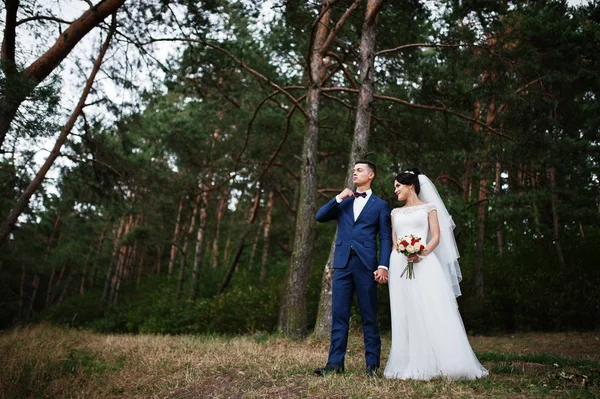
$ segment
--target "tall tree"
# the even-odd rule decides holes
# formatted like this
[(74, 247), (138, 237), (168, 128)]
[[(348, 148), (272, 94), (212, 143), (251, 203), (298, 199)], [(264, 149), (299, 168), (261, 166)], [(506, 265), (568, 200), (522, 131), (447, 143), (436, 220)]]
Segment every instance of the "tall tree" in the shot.
[(294, 234), (295, 239), (286, 281), (286, 286), (281, 302), (278, 329), (285, 334), (291, 336), (305, 336), (307, 331), (306, 306), (306, 291), (307, 287), (315, 236), (316, 194), (316, 159), (317, 141), (319, 129), (319, 108), (322, 91), (322, 86), (326, 77), (326, 66), (324, 62), (325, 53), (351, 13), (356, 9), (360, 1), (356, 1), (347, 9), (331, 32), (327, 33), (331, 17), (331, 8), (336, 0), (322, 0), (320, 13), (314, 24), (309, 48), (307, 101), (308, 115), (302, 150), (300, 181), (300, 199), (296, 219)]
[(20, 106), (40, 83), (56, 69), (78, 43), (93, 29), (102, 23), (109, 15), (113, 14), (124, 4), (126, 0), (104, 0), (93, 6), (73, 22), (69, 26), (59, 37), (52, 47), (22, 71), (18, 71), (15, 60), (16, 26), (24, 21), (16, 21), (19, 5), (19, 0), (9, 0), (6, 7), (6, 19), (0, 59), (0, 63), (6, 76), (5, 85), (0, 95), (0, 150), (2, 150), (5, 137)]
[[(356, 161), (366, 158), (371, 127), (371, 121), (374, 90), (374, 76), (376, 45), (376, 26), (377, 18), (384, 4), (384, 0), (368, 0), (366, 8), (360, 43), (360, 60), (359, 64), (360, 76), (360, 83), (358, 96), (353, 139), (347, 171), (345, 187), (355, 188), (352, 177), (353, 168)], [(337, 233), (334, 237), (329, 256), (323, 273), (320, 300), (316, 326), (314, 332), (315, 336), (327, 336), (331, 329), (331, 310), (332, 292), (331, 288), (333, 275), (333, 255)]]
[[(76, 121), (81, 115), (87, 99), (108, 49), (116, 27), (116, 14), (113, 14), (111, 28), (101, 48), (98, 56), (95, 61), (91, 72), (79, 101), (57, 139), (51, 152), (31, 183), (27, 187), (6, 219), (0, 226), (0, 246), (5, 242), (16, 223), (18, 218), (28, 204), (31, 197), (42, 183), (47, 173), (61, 153), (61, 149), (75, 125)], [(4, 111), (0, 111), (0, 146), (2, 137), (3, 119), (7, 116), (2, 114)], [(46, 61), (46, 64), (38, 65), (33, 68), (35, 70), (46, 70), (50, 61)], [(10, 117), (11, 121), (16, 113), (18, 106), (12, 111), (5, 112), (13, 112)], [(1, 104), (3, 100), (0, 97), (0, 109), (3, 109)], [(59, 50), (55, 50), (59, 55), (62, 54)], [(9, 121), (6, 127), (8, 131)]]

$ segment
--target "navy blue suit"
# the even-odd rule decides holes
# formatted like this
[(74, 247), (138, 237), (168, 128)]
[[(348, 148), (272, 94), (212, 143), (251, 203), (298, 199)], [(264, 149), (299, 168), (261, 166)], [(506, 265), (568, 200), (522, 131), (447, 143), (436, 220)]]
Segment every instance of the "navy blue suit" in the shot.
[[(322, 222), (337, 220), (338, 228), (333, 264), (334, 272), (332, 284), (332, 320), (331, 341), (328, 360), (329, 364), (343, 367), (348, 337), (350, 311), (354, 294), (356, 292), (363, 325), (366, 364), (380, 366), (381, 341), (377, 321), (377, 286), (373, 273), (379, 265), (388, 266), (392, 248), (390, 210), (389, 204), (372, 193), (358, 218), (354, 221), (354, 197), (346, 198), (338, 203), (335, 197), (317, 211), (316, 220)], [(380, 257), (377, 257), (377, 235), (379, 235)]]

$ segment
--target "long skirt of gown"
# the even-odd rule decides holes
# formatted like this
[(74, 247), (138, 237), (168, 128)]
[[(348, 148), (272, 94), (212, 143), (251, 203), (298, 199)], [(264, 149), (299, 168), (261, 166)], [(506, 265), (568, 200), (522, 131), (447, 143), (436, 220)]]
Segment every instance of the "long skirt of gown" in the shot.
[(453, 292), (449, 285), (439, 262), (434, 253), (422, 258), (420, 262), (414, 264), (414, 279), (405, 279), (406, 275), (400, 276), (407, 264), (407, 257), (392, 250), (389, 272), (389, 284), (392, 330), (392, 342), (390, 354), (383, 375), (388, 378), (427, 380), (440, 377), (455, 380), (473, 380), (487, 375), (488, 371), (480, 364), (469, 343)]

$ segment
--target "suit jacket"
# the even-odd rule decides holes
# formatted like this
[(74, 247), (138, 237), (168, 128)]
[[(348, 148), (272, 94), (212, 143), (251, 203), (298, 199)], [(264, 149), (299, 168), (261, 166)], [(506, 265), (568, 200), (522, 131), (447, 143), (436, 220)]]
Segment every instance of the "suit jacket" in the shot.
[[(350, 254), (350, 247), (354, 248), (365, 267), (370, 270), (376, 270), (379, 265), (388, 267), (392, 246), (390, 210), (388, 203), (373, 194), (371, 194), (359, 216), (355, 222), (353, 206), (355, 197), (346, 198), (338, 203), (335, 197), (318, 210), (316, 220), (320, 222), (326, 222), (332, 220), (337, 220), (338, 228), (333, 266), (334, 269), (345, 268)], [(379, 262), (377, 256), (377, 237), (379, 233), (380, 254)]]

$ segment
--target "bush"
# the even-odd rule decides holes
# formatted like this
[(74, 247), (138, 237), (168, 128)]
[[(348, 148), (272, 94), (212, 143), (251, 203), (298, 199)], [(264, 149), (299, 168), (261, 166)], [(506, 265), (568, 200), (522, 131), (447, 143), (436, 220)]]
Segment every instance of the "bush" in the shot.
[(260, 331), (272, 332), (276, 328), (279, 304), (279, 289), (273, 286), (278, 283), (274, 281), (260, 288), (251, 285), (232, 287), (222, 295), (191, 301), (187, 300), (176, 301), (170, 283), (156, 281), (145, 286), (152, 286), (142, 292), (123, 295), (121, 302), (117, 306), (101, 305), (100, 294), (89, 294), (72, 297), (69, 301), (51, 308), (44, 315), (44, 319), (73, 327), (82, 327), (105, 333), (147, 333), (170, 334), (203, 334), (207, 333), (232, 334)]

